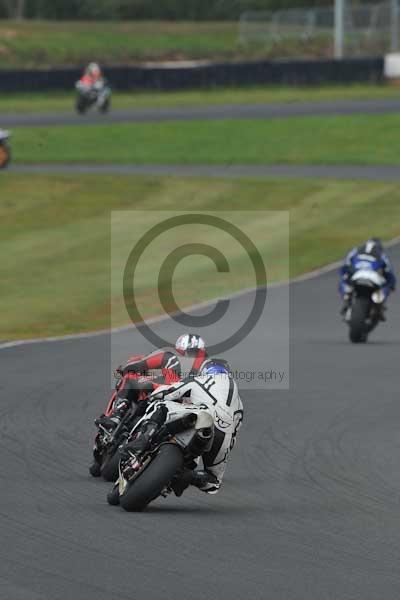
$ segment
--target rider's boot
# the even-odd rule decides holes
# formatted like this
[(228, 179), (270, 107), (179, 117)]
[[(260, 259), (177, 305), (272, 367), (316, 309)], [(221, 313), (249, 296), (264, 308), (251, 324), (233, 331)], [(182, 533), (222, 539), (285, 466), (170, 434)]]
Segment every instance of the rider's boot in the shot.
[(218, 479), (211, 473), (204, 470), (200, 470), (184, 469), (183, 473), (171, 482), (171, 487), (176, 496), (180, 497), (187, 488), (191, 485), (196, 487), (201, 490), (208, 491), (208, 485), (216, 486), (215, 489), (218, 489)]
[(95, 424), (111, 431), (117, 428), (121, 421), (124, 416), (129, 408), (130, 404), (127, 400), (117, 399), (116, 401), (116, 405), (111, 414), (107, 416), (106, 415), (102, 415), (95, 420)]

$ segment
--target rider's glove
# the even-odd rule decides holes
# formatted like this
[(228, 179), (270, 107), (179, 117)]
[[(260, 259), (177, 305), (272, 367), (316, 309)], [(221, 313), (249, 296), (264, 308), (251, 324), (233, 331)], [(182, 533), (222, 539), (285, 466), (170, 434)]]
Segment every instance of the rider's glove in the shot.
[(115, 379), (118, 381), (123, 378), (123, 368), (121, 364), (120, 366), (115, 369), (113, 374)]

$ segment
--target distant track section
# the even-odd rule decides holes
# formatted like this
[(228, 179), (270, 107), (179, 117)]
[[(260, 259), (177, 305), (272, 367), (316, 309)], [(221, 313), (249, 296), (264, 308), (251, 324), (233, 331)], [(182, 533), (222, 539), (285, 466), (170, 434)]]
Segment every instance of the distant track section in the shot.
[(1, 127), (72, 125), (89, 125), (113, 123), (134, 122), (142, 123), (149, 122), (233, 119), (270, 119), (313, 116), (325, 116), (364, 114), (391, 114), (400, 112), (400, 98), (398, 99), (352, 100), (345, 100), (310, 102), (256, 104), (232, 104), (189, 107), (137, 108), (112, 111), (109, 115), (101, 115), (95, 112), (82, 116), (74, 114), (71, 107), (71, 112), (42, 114), (38, 113), (9, 113), (1, 116)]

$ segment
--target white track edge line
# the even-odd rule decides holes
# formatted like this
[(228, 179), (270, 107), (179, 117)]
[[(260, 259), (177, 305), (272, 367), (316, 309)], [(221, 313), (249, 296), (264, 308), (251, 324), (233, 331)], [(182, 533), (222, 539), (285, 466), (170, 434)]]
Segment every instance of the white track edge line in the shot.
[[(25, 339), (6, 342), (0, 344), (0, 351), (6, 349), (12, 348), (25, 345), (54, 342), (61, 342), (71, 340), (88, 339), (104, 335), (128, 331), (135, 326), (135, 324), (121, 326), (116, 328), (99, 330), (93, 332), (70, 334), (62, 336), (54, 336), (39, 338)], [(272, 289), (294, 284), (317, 278), (338, 268), (344, 262), (340, 260), (328, 264), (322, 267), (288, 280), (269, 284), (268, 287)], [(183, 308), (182, 311), (194, 311), (212, 305), (222, 298), (227, 299), (234, 299), (245, 295), (257, 289), (253, 287), (244, 289), (230, 295), (196, 304)], [(172, 315), (161, 315), (143, 321), (147, 324), (154, 324), (171, 318)], [(400, 235), (385, 243), (385, 247), (391, 247), (400, 243)], [(138, 326), (142, 323), (137, 323)]]

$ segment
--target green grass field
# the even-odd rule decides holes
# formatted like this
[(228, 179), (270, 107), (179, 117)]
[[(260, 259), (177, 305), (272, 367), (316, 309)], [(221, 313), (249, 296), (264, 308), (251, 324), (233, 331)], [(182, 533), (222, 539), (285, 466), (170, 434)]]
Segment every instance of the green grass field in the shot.
[(238, 42), (238, 22), (190, 22), (124, 21), (56, 22), (33, 20), (22, 22), (3, 20), (0, 24), (0, 67), (37, 67), (75, 65), (79, 66), (94, 59), (105, 65), (126, 64), (135, 64), (145, 61), (205, 59), (224, 59), (292, 57), (306, 56), (317, 57), (332, 55), (331, 38), (324, 36), (306, 43), (301, 39), (285, 39), (281, 42), (266, 41), (243, 45)]
[[(275, 103), (289, 103), (305, 101), (333, 101), (337, 99), (351, 99), (360, 100), (373, 99), (400, 98), (400, 89), (389, 85), (355, 84), (338, 86), (333, 85), (300, 87), (286, 86), (271, 86), (248, 88), (236, 88), (201, 90), (169, 92), (139, 92), (125, 93), (115, 92), (113, 99), (113, 109), (123, 109), (139, 107), (152, 107), (197, 106), (215, 104), (252, 104)], [(41, 113), (63, 111), (72, 111), (74, 104), (74, 93), (59, 93), (3, 94), (0, 98), (0, 113), (20, 112), (24, 113), (37, 112)]]
[(118, 22), (108, 21), (98, 22), (0, 21), (0, 67), (12, 68), (16, 66), (27, 67), (39, 67), (72, 65), (77, 66), (95, 60), (105, 65), (122, 64), (132, 64), (146, 60), (168, 60), (218, 57), (223, 58), (234, 57), (241, 51), (237, 44), (237, 23), (233, 22), (200, 23), (180, 22)]
[[(400, 234), (400, 187), (389, 183), (317, 181), (233, 181), (179, 180), (164, 178), (46, 176), (3, 173), (0, 179), (0, 252), (6, 259), (0, 262), (0, 276), (2, 283), (2, 309), (0, 319), (0, 340), (92, 330), (109, 327), (111, 302), (118, 322), (121, 302), (120, 298), (110, 297), (110, 215), (112, 210), (141, 210), (148, 211), (171, 210), (254, 210), (254, 217), (247, 225), (254, 233), (260, 230), (259, 210), (287, 210), (290, 216), (290, 274), (294, 276), (342, 257), (348, 248), (370, 235), (373, 221), (373, 233), (387, 239)], [(177, 286), (185, 287), (184, 304), (205, 300), (247, 285), (238, 260), (233, 279), (219, 279), (216, 293), (216, 278), (204, 286), (204, 261), (191, 265), (191, 286), (185, 286), (186, 271), (177, 273)], [(280, 256), (284, 223), (273, 221), (274, 232), (268, 238), (268, 256)], [(157, 307), (149, 299), (148, 282), (145, 277), (138, 292), (138, 301), (146, 306), (145, 316), (157, 313)], [(276, 281), (286, 274), (276, 259), (268, 269)], [(121, 230), (121, 238), (129, 240), (129, 231)], [(138, 221), (138, 228), (145, 226), (146, 215)]]
[(24, 163), (87, 163), (158, 164), (358, 164), (400, 164), (400, 115), (357, 115), (341, 117), (314, 117), (271, 120), (238, 120), (171, 122), (148, 124), (114, 124), (84, 127), (76, 126), (15, 129), (13, 141), (15, 160)]

